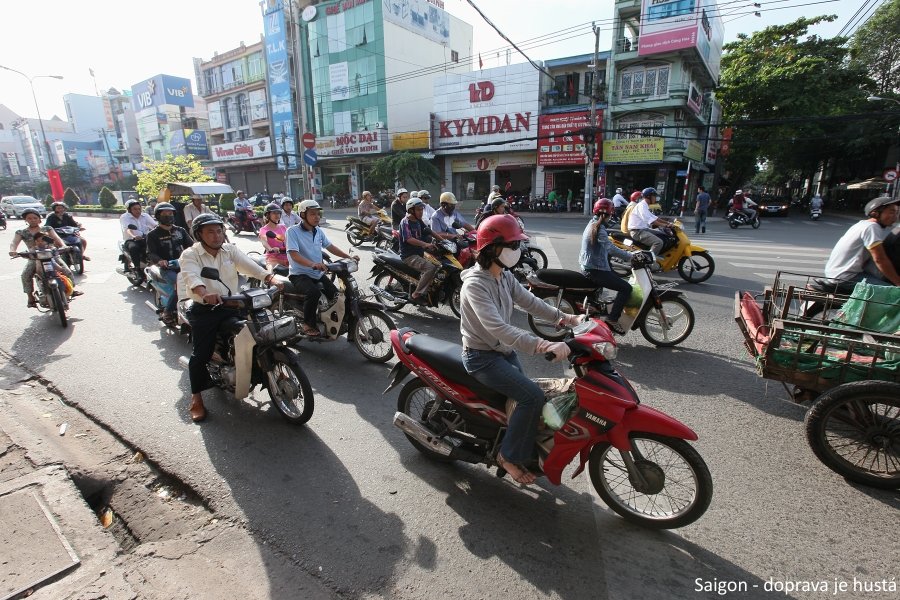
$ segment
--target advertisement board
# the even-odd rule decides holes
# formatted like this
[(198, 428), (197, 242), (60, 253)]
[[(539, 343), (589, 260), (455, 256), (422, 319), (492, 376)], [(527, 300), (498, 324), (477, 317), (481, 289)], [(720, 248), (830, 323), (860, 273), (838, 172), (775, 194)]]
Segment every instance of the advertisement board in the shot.
[(703, 159), (703, 155), (704, 149), (703, 144), (696, 140), (687, 140), (685, 150), (683, 155), (686, 159), (697, 162), (701, 162)]
[(269, 137), (244, 140), (243, 141), (220, 144), (212, 146), (211, 159), (216, 162), (223, 161), (243, 160), (272, 157), (272, 146)]
[(6, 157), (9, 167), (11, 175), (17, 177), (21, 174), (19, 167), (17, 156), (15, 152), (6, 152)]
[(444, 9), (444, 4), (442, 0), (414, 0), (401, 2), (384, 0), (383, 5), (383, 12), (384, 20), (423, 36), (432, 41), (444, 44), (449, 44), (450, 38), (450, 20), (449, 15)]
[(391, 135), (391, 142), (392, 150), (396, 151), (409, 150), (421, 150), (429, 148), (429, 131), (415, 131), (413, 132), (396, 133)]
[(650, 162), (660, 162), (663, 158), (663, 152), (664, 140), (660, 138), (637, 138), (639, 139), (615, 140), (607, 140), (603, 142), (603, 162), (607, 164), (620, 164)]
[(705, 156), (705, 162), (708, 164), (714, 164), (716, 160), (721, 143), (720, 138), (721, 133), (719, 127), (719, 120), (721, 116), (721, 105), (713, 98), (711, 104), (710, 121), (710, 125), (708, 129), (708, 139)]
[[(286, 151), (288, 155), (288, 167), (295, 170), (298, 166), (297, 153), (297, 142), (291, 100), (290, 77), (290, 65), (288, 60), (284, 13), (281, 3), (271, 3), (264, 15), (264, 43), (266, 52), (269, 97), (271, 104), (271, 123), (276, 155)], [(278, 169), (285, 170), (284, 161), (277, 161)]]
[(331, 100), (333, 101), (346, 100), (350, 98), (349, 81), (349, 73), (348, 62), (344, 62), (329, 64), (329, 73)]
[(166, 75), (158, 75), (132, 86), (132, 101), (135, 112), (168, 104), (186, 107), (193, 107), (194, 105), (190, 80), (183, 78)]
[(642, 0), (641, 18), (638, 55), (645, 56), (689, 48), (696, 48), (707, 67), (713, 80), (718, 80), (724, 35), (724, 30), (715, 0)]
[[(589, 112), (585, 111), (565, 113), (541, 115), (539, 119), (538, 139), (538, 165), (547, 166), (582, 166), (586, 163), (585, 144), (583, 137), (573, 133), (579, 130), (589, 126)], [(596, 142), (595, 161), (602, 141), (601, 133), (596, 133)], [(596, 123), (602, 123), (603, 117), (602, 111), (597, 111)]]
[(381, 153), (386, 151), (386, 140), (387, 136), (385, 129), (375, 131), (350, 133), (334, 136), (319, 136), (316, 140), (315, 150), (319, 158)]
[(209, 152), (206, 132), (202, 130), (184, 129), (184, 140), (186, 153), (194, 155), (197, 159), (209, 159)]
[(432, 122), (432, 148), (444, 154), (468, 152), (476, 152), (479, 144), (500, 144), (491, 147), (491, 151), (510, 150), (533, 150), (537, 149), (538, 120), (540, 109), (539, 79), (541, 74), (528, 63), (523, 63), (479, 71), (477, 77), (472, 74), (448, 74), (434, 78), (434, 116)]

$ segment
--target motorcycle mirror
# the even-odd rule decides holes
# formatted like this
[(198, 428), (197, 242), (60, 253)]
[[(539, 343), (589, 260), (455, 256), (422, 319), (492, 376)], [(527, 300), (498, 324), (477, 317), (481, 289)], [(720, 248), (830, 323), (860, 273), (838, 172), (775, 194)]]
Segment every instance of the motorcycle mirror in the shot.
[(203, 267), (200, 274), (201, 278), (209, 279), (217, 281), (220, 281), (220, 277), (218, 269), (210, 267)]
[(133, 224), (129, 224), (127, 227), (128, 229), (133, 230), (137, 230), (138, 228), (137, 226)]
[(277, 238), (277, 234), (271, 230), (266, 232), (266, 237), (272, 239)]
[(457, 229), (462, 228), (462, 224), (458, 221), (454, 221), (451, 226), (455, 229)]

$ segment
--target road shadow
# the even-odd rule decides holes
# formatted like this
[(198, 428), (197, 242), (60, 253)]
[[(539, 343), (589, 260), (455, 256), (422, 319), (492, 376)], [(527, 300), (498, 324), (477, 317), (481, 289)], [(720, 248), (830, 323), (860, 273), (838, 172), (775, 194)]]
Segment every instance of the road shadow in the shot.
[(65, 360), (71, 358), (71, 354), (57, 354), (57, 349), (69, 340), (81, 319), (69, 316), (69, 323), (66, 328), (61, 327), (57, 314), (53, 312), (32, 313), (30, 323), (23, 329), (10, 346), (10, 353), (35, 373), (41, 373), (48, 364)]

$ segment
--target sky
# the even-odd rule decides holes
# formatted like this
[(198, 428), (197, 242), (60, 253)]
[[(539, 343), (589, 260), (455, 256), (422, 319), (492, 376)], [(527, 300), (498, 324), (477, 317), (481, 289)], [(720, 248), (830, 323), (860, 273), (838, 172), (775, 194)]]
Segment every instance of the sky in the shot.
[[(0, 64), (30, 75), (62, 75), (64, 80), (37, 78), (33, 83), (42, 118), (48, 119), (54, 114), (66, 119), (62, 96), (68, 93), (95, 95), (95, 83), (88, 70), (93, 68), (98, 90), (114, 87), (122, 90), (160, 73), (193, 79), (193, 56), (208, 60), (215, 53), (258, 41), (263, 28), (258, 0), (156, 0), (140, 3), (117, 0), (43, 0), (39, 2), (3, 1), (0, 5), (3, 39)], [(610, 49), (614, 0), (473, 0), (492, 22), (535, 61), (591, 53), (595, 42), (589, 25), (593, 19), (601, 29), (600, 51)], [(760, 0), (761, 8), (754, 8), (752, 0), (718, 0), (724, 24), (726, 44), (740, 33), (751, 33), (769, 26), (790, 22), (802, 16), (836, 14), (837, 21), (815, 27), (811, 32), (826, 38), (836, 35), (863, 5), (873, 8), (884, 0)], [(445, 10), (474, 26), (475, 51), (482, 56), (485, 68), (506, 64), (508, 46), (465, 0), (444, 0)], [(36, 117), (34, 101), (27, 81), (21, 75), (0, 69), (0, 102), (22, 116)], [(509, 62), (516, 63), (526, 60), (512, 49)], [(432, 65), (409, 66), (410, 70)]]

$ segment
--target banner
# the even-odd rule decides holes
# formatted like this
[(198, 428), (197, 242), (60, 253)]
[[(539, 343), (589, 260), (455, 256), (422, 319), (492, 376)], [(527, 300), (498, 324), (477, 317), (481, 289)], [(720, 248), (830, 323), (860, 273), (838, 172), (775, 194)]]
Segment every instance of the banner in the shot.
[[(288, 153), (288, 165), (290, 169), (296, 169), (298, 165), (297, 156), (297, 145), (291, 99), (290, 76), (290, 64), (288, 60), (284, 13), (280, 3), (272, 3), (276, 7), (266, 11), (264, 18), (264, 28), (269, 96), (272, 108), (271, 113), (272, 131), (276, 154)], [(284, 161), (277, 161), (278, 169), (285, 170)]]
[[(589, 126), (589, 112), (585, 111), (542, 115), (539, 117), (538, 164), (544, 166), (582, 166), (586, 164), (585, 143), (582, 135), (570, 135), (574, 132)], [(595, 135), (597, 152), (602, 141), (601, 133)], [(603, 117), (602, 111), (597, 111), (595, 123), (602, 123)]]
[(47, 170), (47, 176), (50, 184), (52, 197), (56, 200), (62, 200), (64, 196), (64, 190), (58, 170)]
[(603, 141), (603, 161), (608, 164), (616, 163), (660, 162), (663, 158), (663, 152), (664, 140), (659, 138), (639, 138), (637, 139), (609, 140)]
[(9, 166), (11, 175), (15, 177), (20, 176), (20, 171), (17, 156), (15, 152), (7, 152), (6, 156)]
[(440, 44), (449, 45), (450, 39), (450, 16), (444, 9), (444, 4), (442, 0), (418, 0), (414, 2), (384, 2), (383, 15), (385, 21), (392, 23)]

